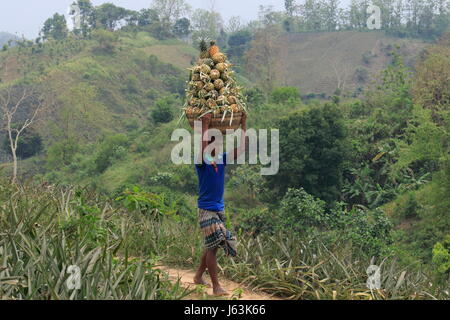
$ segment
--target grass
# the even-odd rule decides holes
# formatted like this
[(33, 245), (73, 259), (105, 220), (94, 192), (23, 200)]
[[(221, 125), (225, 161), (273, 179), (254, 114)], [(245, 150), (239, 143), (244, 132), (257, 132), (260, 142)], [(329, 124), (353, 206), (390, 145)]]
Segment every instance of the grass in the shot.
[[(179, 283), (172, 284), (165, 274), (154, 268), (157, 261), (155, 257), (131, 260), (118, 258), (129, 231), (127, 223), (120, 225), (117, 216), (118, 212), (106, 203), (100, 204), (87, 204), (79, 191), (71, 190), (43, 190), (38, 186), (24, 186), (16, 187), (1, 183), (0, 215), (0, 299), (41, 299), (46, 300), (87, 299), (112, 299), (116, 300), (129, 299), (181, 299), (191, 293), (181, 287)], [(70, 266), (77, 266), (80, 271), (81, 286), (79, 290), (73, 290), (67, 285), (70, 275)]]
[[(93, 191), (34, 184), (13, 187), (6, 182), (0, 182), (0, 298), (5, 299), (181, 299), (193, 293), (181, 288), (179, 283), (171, 283), (166, 274), (154, 267), (161, 264), (195, 269), (202, 251), (202, 239), (195, 219), (182, 217), (169, 212), (171, 204), (152, 201), (136, 206), (100, 197)], [(392, 257), (378, 257), (375, 261), (350, 243), (338, 241), (331, 246), (323, 243), (320, 238), (300, 236), (286, 232), (271, 236), (239, 233), (238, 257), (234, 259), (225, 257), (220, 253), (219, 263), (222, 274), (233, 281), (241, 282), (252, 288), (287, 299), (449, 299), (448, 289), (433, 282), (432, 276), (422, 270), (409, 268), (401, 265)], [(381, 290), (369, 290), (366, 285), (367, 277), (366, 269), (372, 264), (381, 265)], [(69, 277), (68, 268), (73, 264), (81, 269), (81, 290), (70, 290), (66, 284)]]

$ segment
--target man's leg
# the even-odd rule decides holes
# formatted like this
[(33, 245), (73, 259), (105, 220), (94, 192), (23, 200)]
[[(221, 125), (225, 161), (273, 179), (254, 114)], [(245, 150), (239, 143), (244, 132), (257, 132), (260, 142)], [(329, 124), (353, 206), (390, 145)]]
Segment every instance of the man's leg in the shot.
[(194, 278), (194, 283), (197, 284), (209, 286), (209, 284), (203, 279), (203, 275), (207, 267), (207, 263), (206, 262), (208, 250), (205, 250), (203, 254), (202, 255), (200, 265), (198, 269)]
[(216, 255), (218, 248), (215, 248), (215, 249), (207, 251), (206, 259), (206, 263), (211, 279), (213, 287), (213, 291), (214, 295), (227, 295), (227, 293), (220, 285), (218, 279), (218, 268)]

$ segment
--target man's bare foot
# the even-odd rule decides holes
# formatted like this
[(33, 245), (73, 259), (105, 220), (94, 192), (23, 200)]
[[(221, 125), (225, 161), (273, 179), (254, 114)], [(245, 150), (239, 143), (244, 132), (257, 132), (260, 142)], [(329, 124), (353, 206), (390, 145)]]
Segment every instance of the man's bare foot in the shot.
[(194, 276), (193, 282), (194, 280), (194, 284), (199, 285), (203, 285), (209, 288), (212, 286), (202, 278), (204, 277), (199, 278), (195, 277)]
[(225, 296), (229, 295), (227, 291), (226, 291), (222, 288), (219, 286), (220, 287), (213, 288), (213, 294), (216, 296)]

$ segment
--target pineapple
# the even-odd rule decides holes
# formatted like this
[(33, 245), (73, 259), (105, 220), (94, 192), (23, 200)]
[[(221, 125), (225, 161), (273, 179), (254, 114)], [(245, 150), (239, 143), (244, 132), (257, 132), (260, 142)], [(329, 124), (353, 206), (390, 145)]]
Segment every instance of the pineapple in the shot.
[(219, 79), (218, 79), (214, 81), (214, 86), (216, 90), (219, 90), (223, 88), (224, 87), (224, 83), (223, 80)]
[(213, 61), (217, 64), (220, 63), (224, 63), (226, 60), (226, 56), (222, 53), (219, 52), (217, 53), (216, 54), (212, 56)]
[(237, 104), (237, 100), (235, 96), (229, 96), (228, 99), (228, 101), (231, 105), (236, 104)]
[(210, 53), (209, 55), (207, 44), (205, 39), (201, 39), (200, 44), (200, 52), (201, 50), (200, 58), (203, 59), (210, 58)]
[(195, 84), (196, 89), (199, 90), (203, 89), (204, 85), (205, 84), (201, 81), (196, 81)]
[(216, 80), (220, 78), (221, 76), (221, 74), (219, 70), (213, 69), (210, 73), (210, 77), (212, 80)]
[(208, 111), (212, 112), (215, 117), (222, 117), (224, 112), (229, 111), (236, 113), (246, 109), (241, 92), (242, 88), (237, 86), (234, 74), (225, 54), (220, 52), (219, 48), (214, 41), (211, 41), (208, 49), (207, 41), (203, 40), (200, 41), (200, 57), (196, 64), (190, 68), (190, 81), (187, 81), (186, 98), (187, 102), (184, 109), (185, 114), (189, 116), (202, 114)]
[(211, 68), (208, 65), (204, 64), (199, 68), (201, 68), (201, 72), (207, 75), (211, 72)]
[(214, 90), (215, 89), (215, 85), (212, 83), (207, 83), (204, 87), (205, 90), (209, 92), (210, 91)]
[(218, 106), (217, 105), (217, 104), (215, 100), (211, 98), (209, 99), (208, 99), (207, 103), (208, 107), (212, 108), (211, 109)]
[(217, 46), (215, 41), (212, 41), (210, 42), (209, 55), (212, 57), (216, 54), (220, 52), (220, 50), (218, 46)]
[(215, 66), (215, 70), (216, 69), (221, 72), (221, 73), (226, 72), (228, 67), (226, 63), (219, 63)]
[(211, 67), (211, 68), (215, 66), (215, 65), (214, 61), (210, 58), (207, 58), (203, 60), (203, 64), (205, 64)]

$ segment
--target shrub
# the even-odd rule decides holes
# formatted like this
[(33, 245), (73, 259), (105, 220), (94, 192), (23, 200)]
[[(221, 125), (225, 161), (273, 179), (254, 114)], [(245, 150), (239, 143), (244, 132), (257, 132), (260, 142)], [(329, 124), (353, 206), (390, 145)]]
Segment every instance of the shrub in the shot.
[(296, 232), (304, 232), (309, 230), (312, 228), (318, 228), (323, 227), (325, 210), (325, 202), (319, 199), (316, 199), (302, 189), (289, 189), (283, 198), (281, 204), (279, 220), (277, 224), (280, 230), (287, 229)]
[(274, 89), (271, 94), (271, 102), (279, 104), (288, 103), (295, 103), (300, 101), (300, 94), (298, 88), (294, 87), (280, 87)]
[(444, 241), (436, 243), (432, 251), (433, 256), (432, 261), (436, 269), (436, 274), (438, 275), (438, 279), (441, 281), (445, 280), (449, 280), (450, 270), (450, 235), (447, 235)]
[[(39, 153), (42, 149), (42, 140), (39, 134), (34, 130), (29, 128), (24, 130), (19, 137), (16, 153), (19, 158), (24, 159), (29, 158)], [(6, 134), (3, 144), (3, 149), (9, 154), (11, 154), (11, 151), (9, 138)], [(13, 130), (13, 140), (17, 136)]]
[(119, 159), (124, 157), (127, 152), (125, 148), (128, 144), (128, 137), (124, 134), (118, 134), (107, 138), (101, 145), (94, 161), (96, 166), (96, 171), (100, 173), (104, 172), (112, 163), (112, 159), (116, 158)]
[(159, 123), (167, 123), (173, 120), (174, 117), (175, 107), (177, 101), (174, 97), (170, 96), (166, 96), (168, 97), (161, 98), (156, 101), (155, 104), (154, 108), (150, 111), (150, 116), (153, 121), (158, 124)]

